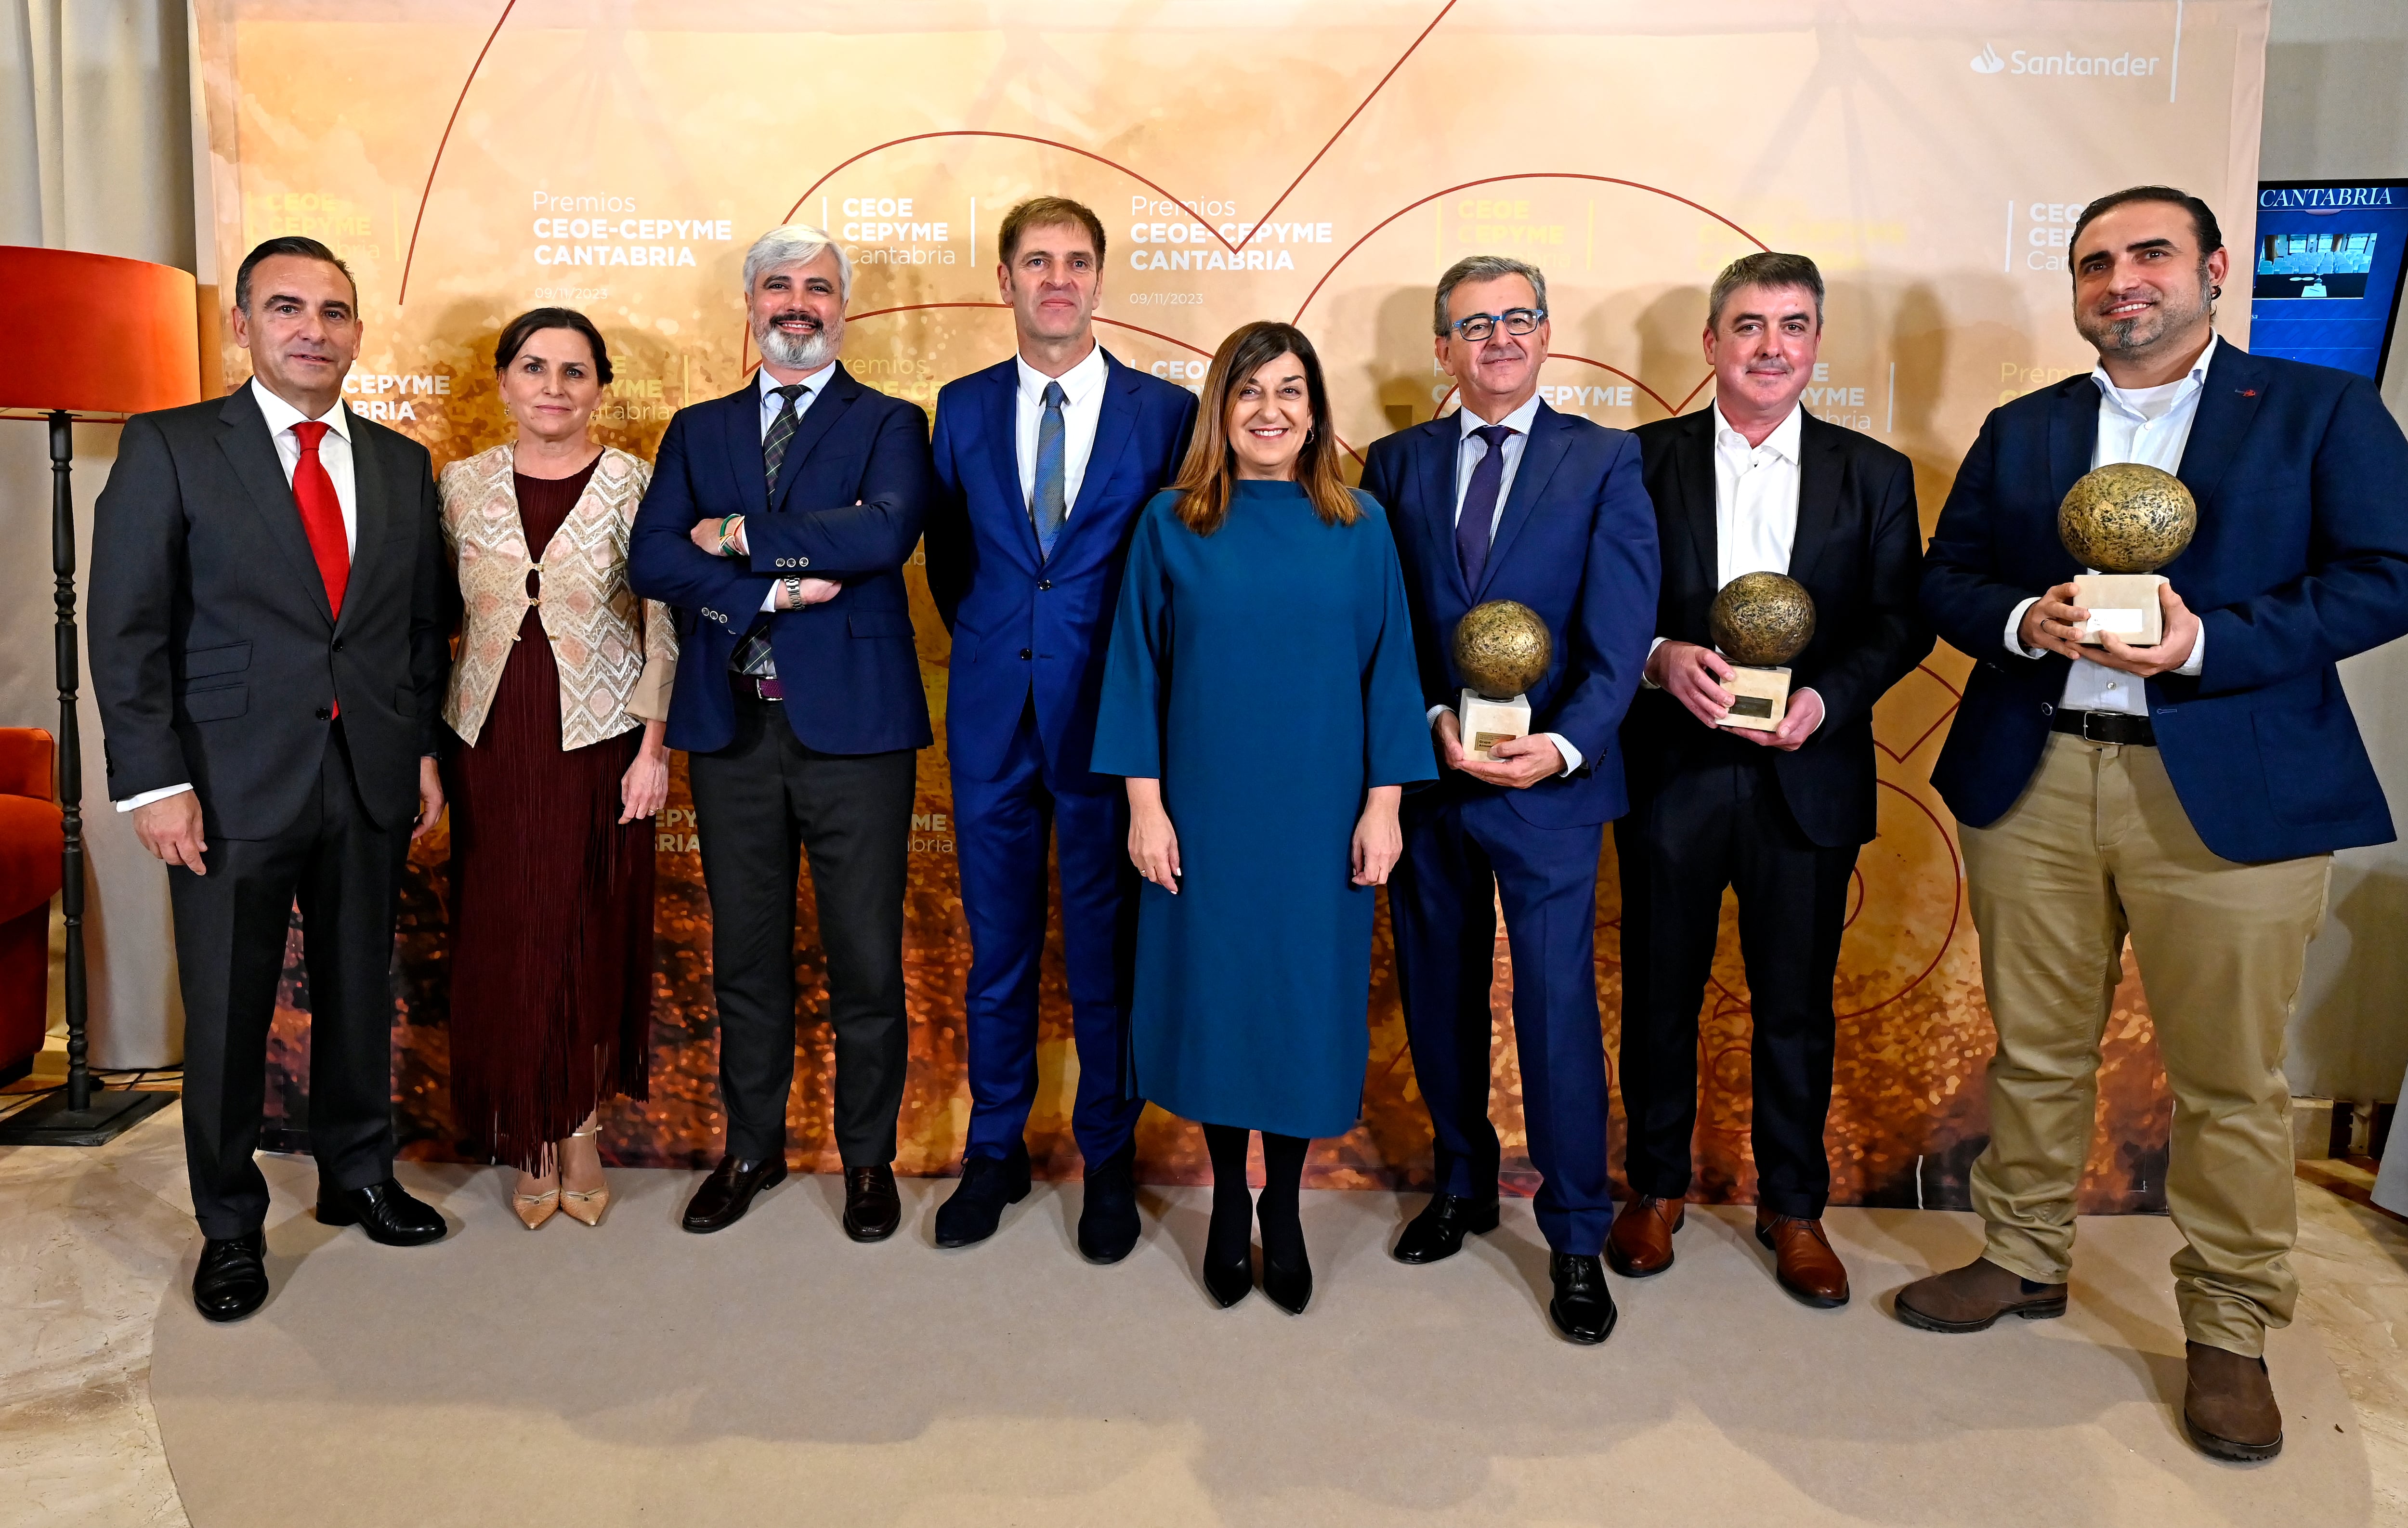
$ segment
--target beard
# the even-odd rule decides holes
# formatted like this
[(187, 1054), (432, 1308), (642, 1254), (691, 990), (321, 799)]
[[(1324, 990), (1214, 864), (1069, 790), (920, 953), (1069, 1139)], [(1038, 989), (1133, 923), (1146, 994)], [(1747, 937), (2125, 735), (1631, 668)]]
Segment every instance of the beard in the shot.
[(2077, 330), (2102, 353), (2130, 353), (2145, 350), (2170, 335), (2186, 330), (2210, 311), (2207, 273), (2202, 266), (2197, 289), (2192, 294), (2162, 293), (2157, 304), (2145, 312), (2128, 319), (2108, 320), (2087, 311), (2077, 315)]
[(836, 359), (840, 346), (842, 325), (840, 321), (832, 328), (814, 328), (801, 336), (792, 336), (775, 327), (780, 321), (798, 317), (811, 322), (810, 316), (792, 311), (773, 315), (754, 330), (753, 338), (766, 362), (788, 370), (815, 371)]

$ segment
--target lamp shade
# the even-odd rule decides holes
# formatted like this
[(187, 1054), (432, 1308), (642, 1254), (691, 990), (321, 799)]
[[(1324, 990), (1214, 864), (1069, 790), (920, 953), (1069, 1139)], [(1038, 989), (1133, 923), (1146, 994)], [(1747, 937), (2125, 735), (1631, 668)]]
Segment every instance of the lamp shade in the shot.
[(0, 246), (0, 408), (114, 417), (195, 402), (201, 398), (195, 280), (191, 272), (137, 260), (43, 248)]

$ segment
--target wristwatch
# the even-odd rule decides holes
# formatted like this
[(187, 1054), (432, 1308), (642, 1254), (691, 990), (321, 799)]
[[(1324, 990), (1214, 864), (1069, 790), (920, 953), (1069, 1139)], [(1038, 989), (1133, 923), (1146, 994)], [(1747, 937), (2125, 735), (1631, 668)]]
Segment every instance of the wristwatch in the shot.
[(786, 591), (793, 608), (804, 607), (802, 578), (796, 576), (787, 576), (781, 580)]

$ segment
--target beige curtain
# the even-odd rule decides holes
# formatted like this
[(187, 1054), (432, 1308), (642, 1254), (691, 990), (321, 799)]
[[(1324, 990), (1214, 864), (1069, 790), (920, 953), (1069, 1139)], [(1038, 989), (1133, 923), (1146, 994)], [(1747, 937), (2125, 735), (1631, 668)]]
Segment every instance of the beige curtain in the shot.
[[(0, 243), (57, 248), (136, 258), (194, 270), (211, 244), (194, 236), (208, 216), (196, 210), (192, 29), (184, 0), (0, 0)], [(80, 707), (90, 884), (86, 907), (93, 1064), (102, 1068), (168, 1064), (181, 1058), (181, 1030), (164, 875), (107, 801), (99, 721), (88, 697)], [(0, 725), (57, 729), (47, 430), (38, 423), (0, 421)], [(91, 565), (90, 508), (114, 460), (116, 428), (79, 425), (75, 432), (74, 482), (82, 567)]]

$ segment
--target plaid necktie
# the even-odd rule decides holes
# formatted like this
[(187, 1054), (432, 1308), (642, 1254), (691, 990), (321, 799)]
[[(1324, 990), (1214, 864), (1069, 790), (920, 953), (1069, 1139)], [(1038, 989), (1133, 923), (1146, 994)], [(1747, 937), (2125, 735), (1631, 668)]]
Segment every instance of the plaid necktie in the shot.
[(1039, 426), (1031, 514), (1042, 554), (1049, 558), (1068, 514), (1064, 407), (1068, 398), (1058, 381), (1048, 381), (1042, 395), (1043, 409)]
[[(768, 501), (773, 505), (783, 457), (797, 425), (797, 399), (811, 390), (806, 383), (781, 385), (769, 391), (781, 399), (781, 407), (762, 439)], [(752, 678), (775, 678), (777, 674), (768, 632), (769, 611), (760, 612), (731, 657), (731, 670)]]

